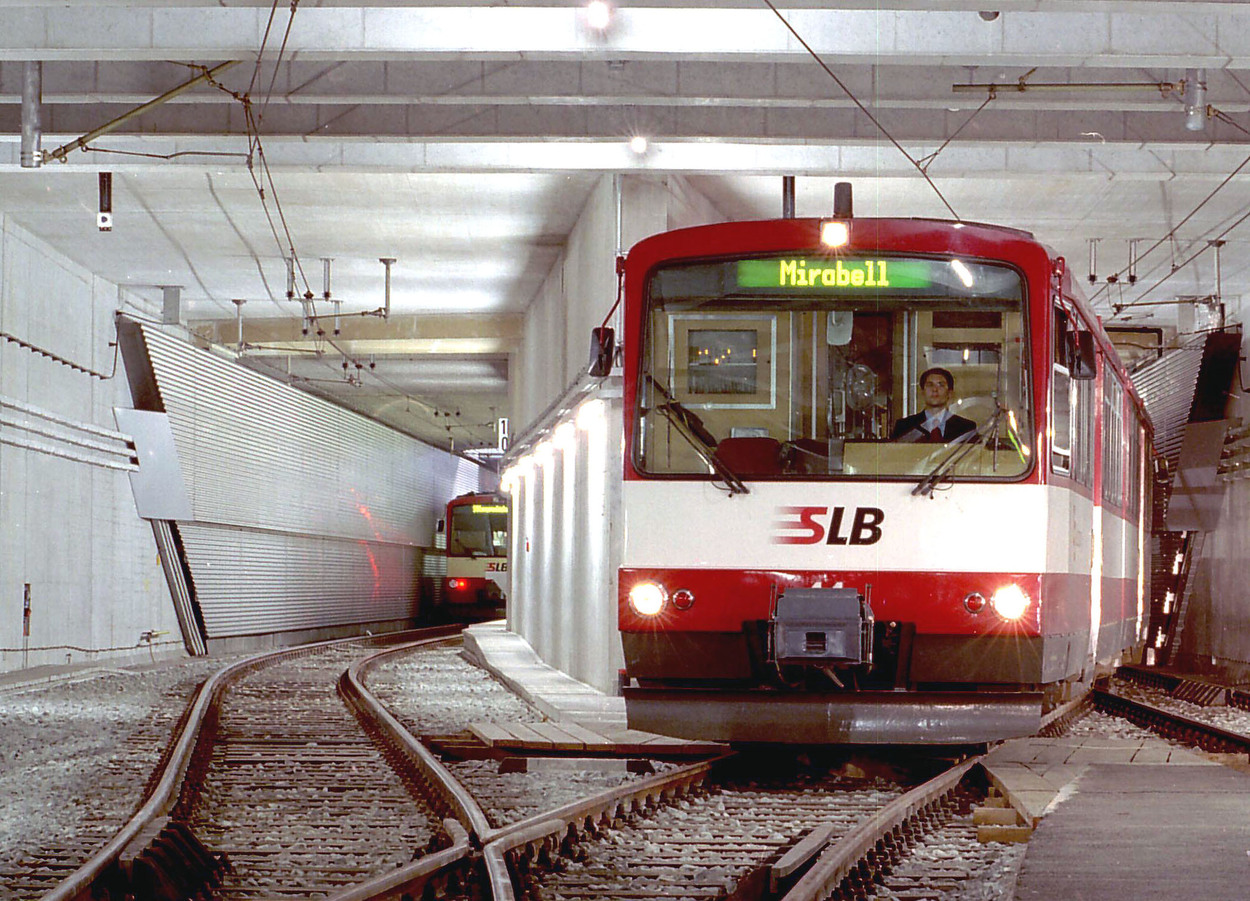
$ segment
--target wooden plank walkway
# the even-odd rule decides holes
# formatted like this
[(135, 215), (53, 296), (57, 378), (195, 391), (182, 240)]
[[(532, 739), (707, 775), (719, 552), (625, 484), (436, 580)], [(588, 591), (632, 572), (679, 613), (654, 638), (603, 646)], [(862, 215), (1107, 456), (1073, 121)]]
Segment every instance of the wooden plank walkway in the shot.
[(701, 757), (723, 752), (727, 747), (717, 743), (688, 741), (620, 727), (599, 725), (589, 726), (566, 722), (516, 723), (481, 722), (470, 724), (470, 731), (488, 747), (515, 752), (599, 754), (665, 757)]

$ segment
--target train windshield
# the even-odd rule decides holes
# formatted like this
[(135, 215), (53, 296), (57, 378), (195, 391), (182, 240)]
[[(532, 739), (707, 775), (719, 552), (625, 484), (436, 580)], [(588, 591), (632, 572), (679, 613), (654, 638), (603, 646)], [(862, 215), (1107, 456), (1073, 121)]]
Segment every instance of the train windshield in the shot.
[[(1008, 265), (948, 257), (832, 257), (801, 255), (760, 257), (676, 265), (653, 270), (647, 286), (647, 308), (634, 455), (640, 470), (654, 474), (715, 475), (731, 483), (740, 478), (928, 477), (938, 468), (946, 479), (1013, 479), (1030, 469), (1032, 423), (1023, 277)], [(950, 460), (953, 441), (967, 446)]]
[(507, 551), (507, 506), (501, 503), (476, 503), (457, 505), (452, 508), (448, 534), (447, 549), (448, 556), (477, 556), (494, 557), (505, 556)]

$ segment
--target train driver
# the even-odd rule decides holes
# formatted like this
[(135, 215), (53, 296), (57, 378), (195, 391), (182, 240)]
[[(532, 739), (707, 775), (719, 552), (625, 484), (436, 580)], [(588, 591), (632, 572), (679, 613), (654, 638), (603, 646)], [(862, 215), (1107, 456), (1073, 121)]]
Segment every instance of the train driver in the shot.
[(953, 413), (948, 409), (954, 386), (954, 376), (945, 368), (933, 367), (921, 374), (919, 385), (925, 404), (925, 410), (897, 421), (891, 433), (891, 440), (910, 442), (947, 442), (976, 429), (973, 421)]

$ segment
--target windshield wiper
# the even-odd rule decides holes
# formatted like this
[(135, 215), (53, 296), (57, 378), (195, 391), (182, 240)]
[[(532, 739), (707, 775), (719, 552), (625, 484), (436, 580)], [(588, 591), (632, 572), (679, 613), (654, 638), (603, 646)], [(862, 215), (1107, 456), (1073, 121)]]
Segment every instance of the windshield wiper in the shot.
[(716, 440), (698, 416), (678, 401), (653, 377), (648, 375), (648, 380), (666, 401), (654, 407), (666, 417), (676, 430), (692, 447), (700, 457), (727, 485), (731, 494), (748, 494), (749, 490), (737, 475), (722, 462), (715, 454)]
[(952, 440), (952, 447), (926, 476), (919, 481), (912, 491), (911, 495), (929, 496), (943, 479), (976, 448), (984, 445), (992, 435), (996, 435), (998, 424), (1004, 412), (1004, 407), (998, 406), (995, 412), (982, 428), (965, 433)]

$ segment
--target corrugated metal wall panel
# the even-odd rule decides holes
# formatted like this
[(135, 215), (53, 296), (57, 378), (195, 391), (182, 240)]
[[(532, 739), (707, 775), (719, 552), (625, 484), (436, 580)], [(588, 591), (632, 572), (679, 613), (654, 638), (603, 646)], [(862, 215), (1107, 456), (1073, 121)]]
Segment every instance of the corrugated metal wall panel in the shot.
[(182, 524), (180, 530), (208, 634), (213, 638), (356, 623), (413, 618), (418, 614), (416, 579), (420, 551), (415, 547), (196, 524)]
[(1207, 337), (1201, 336), (1133, 373), (1131, 377), (1135, 388), (1141, 396), (1151, 417), (1155, 432), (1155, 444), (1157, 451), (1169, 461), (1170, 469), (1174, 471), (1188, 421)]
[[(151, 327), (143, 329), (161, 395), (174, 430), (196, 520), (369, 539), (414, 543), (420, 511), (439, 506), (434, 479), (418, 478), (419, 463), (443, 469), (443, 492), (461, 460), (350, 412), (203, 351)], [(452, 464), (438, 467), (437, 456)]]
[(158, 328), (143, 325), (143, 335), (163, 407), (168, 414), (192, 507), (193, 520), (178, 523), (207, 637), (213, 638), (407, 618), (417, 615), (421, 546), (429, 545), (448, 498), (480, 489), (489, 474), (474, 464), (198, 348)]

